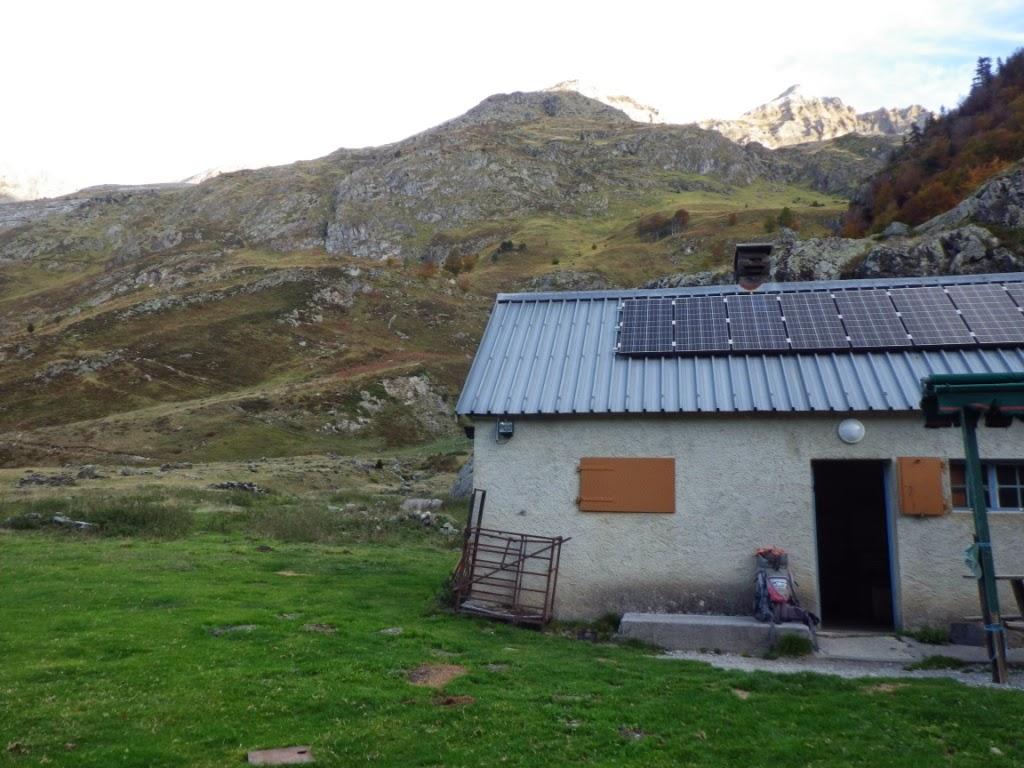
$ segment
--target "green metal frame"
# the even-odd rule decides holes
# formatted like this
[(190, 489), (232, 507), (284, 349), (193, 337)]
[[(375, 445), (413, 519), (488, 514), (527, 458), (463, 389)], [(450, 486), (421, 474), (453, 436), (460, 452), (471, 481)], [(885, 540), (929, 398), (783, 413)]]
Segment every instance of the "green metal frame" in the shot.
[(976, 432), (978, 424), (983, 415), (987, 426), (1008, 428), (1015, 417), (1024, 420), (1024, 373), (1001, 374), (936, 374), (923, 379), (921, 404), (927, 427), (961, 426), (965, 455), (965, 478), (975, 526), (974, 546), (970, 550), (975, 561), (979, 593), (985, 625), (987, 643), (995, 683), (1006, 683), (1007, 676), (1005, 629), (1003, 625), (999, 603), (987, 510), (985, 505), (981, 463)]

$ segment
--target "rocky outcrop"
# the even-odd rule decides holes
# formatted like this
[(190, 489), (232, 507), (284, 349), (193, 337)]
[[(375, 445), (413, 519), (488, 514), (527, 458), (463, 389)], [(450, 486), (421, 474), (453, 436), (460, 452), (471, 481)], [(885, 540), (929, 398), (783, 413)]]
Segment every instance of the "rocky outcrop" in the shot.
[(771, 258), (771, 280), (777, 282), (816, 280), (832, 280), (841, 278), (850, 265), (864, 256), (872, 245), (871, 241), (859, 239), (848, 239), (836, 237), (816, 238), (801, 240), (793, 230), (782, 228), (776, 238)]
[(571, 291), (598, 290), (609, 287), (605, 277), (598, 272), (584, 271), (558, 270), (535, 277), (526, 282), (522, 288), (527, 291), (540, 292)]
[(899, 135), (908, 132), (912, 125), (922, 123), (929, 113), (919, 105), (898, 109), (881, 109), (860, 114), (836, 97), (815, 97), (804, 94), (798, 85), (794, 85), (772, 100), (745, 113), (737, 120), (709, 120), (700, 123), (701, 127), (717, 131), (740, 144), (757, 143), (770, 148), (775, 148), (831, 139), (853, 133), (865, 135)]
[(693, 273), (683, 273), (666, 276), (649, 282), (642, 287), (651, 289), (666, 288), (695, 287), (732, 284), (734, 280), (732, 270), (715, 270), (713, 271), (704, 271)]
[[(951, 275), (1024, 271), (1024, 253), (1005, 247), (993, 233), (978, 225), (968, 224), (951, 230), (924, 233), (909, 237), (896, 236), (858, 239), (848, 239), (835, 237), (799, 239), (794, 231), (783, 229), (776, 238), (771, 258), (770, 282), (778, 282), (914, 276)], [(731, 271), (723, 271), (673, 275), (647, 283), (646, 288), (684, 287), (734, 283)]]
[(1017, 165), (1009, 171), (993, 178), (983, 184), (972, 194), (952, 209), (922, 224), (915, 229), (919, 232), (935, 232), (950, 228), (967, 221), (1004, 228), (1024, 229), (1024, 163)]
[(1024, 256), (1014, 253), (1000, 244), (1000, 240), (987, 230), (976, 225), (967, 225), (956, 229), (938, 233), (892, 245), (881, 245), (871, 248), (861, 260), (850, 263), (844, 276), (862, 278), (882, 277), (896, 275), (935, 275), (970, 274), (1024, 271)]

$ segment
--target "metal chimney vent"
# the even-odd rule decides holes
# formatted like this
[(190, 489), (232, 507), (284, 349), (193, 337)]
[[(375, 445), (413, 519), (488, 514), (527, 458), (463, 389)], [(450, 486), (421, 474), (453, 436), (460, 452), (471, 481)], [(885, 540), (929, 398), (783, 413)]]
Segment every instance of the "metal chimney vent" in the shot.
[(734, 272), (737, 283), (744, 290), (753, 291), (760, 287), (769, 277), (770, 269), (770, 255), (773, 247), (771, 243), (742, 243), (736, 245), (734, 261)]

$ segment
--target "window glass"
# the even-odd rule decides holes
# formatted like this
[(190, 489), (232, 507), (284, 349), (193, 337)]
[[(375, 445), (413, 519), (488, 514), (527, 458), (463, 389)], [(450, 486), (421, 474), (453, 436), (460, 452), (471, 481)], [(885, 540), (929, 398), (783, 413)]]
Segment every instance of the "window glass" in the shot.
[(1018, 488), (1014, 486), (1000, 486), (998, 493), (999, 504), (999, 508), (1020, 508), (1020, 501)]
[[(965, 465), (964, 461), (950, 461), (950, 486), (953, 508), (966, 509), (970, 507), (969, 496), (967, 490)], [(989, 485), (990, 464), (982, 464), (982, 475), (985, 505), (991, 509), (991, 497)]]
[[(985, 506), (993, 510), (1024, 510), (1024, 464), (1015, 462), (984, 462), (982, 468)], [(969, 508), (969, 496), (966, 485), (965, 466), (964, 461), (950, 461), (950, 488), (954, 508), (964, 509)]]
[(1017, 485), (1017, 469), (1014, 465), (1008, 464), (1001, 464), (996, 466), (996, 474), (997, 480), (1000, 485)]

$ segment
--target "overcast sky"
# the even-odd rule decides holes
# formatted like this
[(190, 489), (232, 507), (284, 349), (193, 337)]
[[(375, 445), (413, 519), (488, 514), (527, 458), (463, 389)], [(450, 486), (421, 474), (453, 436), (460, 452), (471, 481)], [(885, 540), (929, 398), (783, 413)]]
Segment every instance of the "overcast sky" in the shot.
[(1004, 56), (1024, 44), (1024, 0), (922, 0), (778, 2), (654, 3), (615, 3), (518, 0), (514, 2), (331, 2), (126, 2), (33, 0), (5, 5), (1, 51), (6, 64), (0, 121), (0, 164), (44, 173), (76, 183), (172, 181), (211, 167), (258, 166), (321, 156), (339, 147), (375, 145), (398, 140), (457, 115), (492, 93), (543, 88), (565, 79), (578, 79), (653, 105), (671, 122), (735, 116), (799, 82), (811, 93), (838, 96), (859, 109), (920, 103), (931, 108), (954, 105), (967, 88), (978, 55)]

